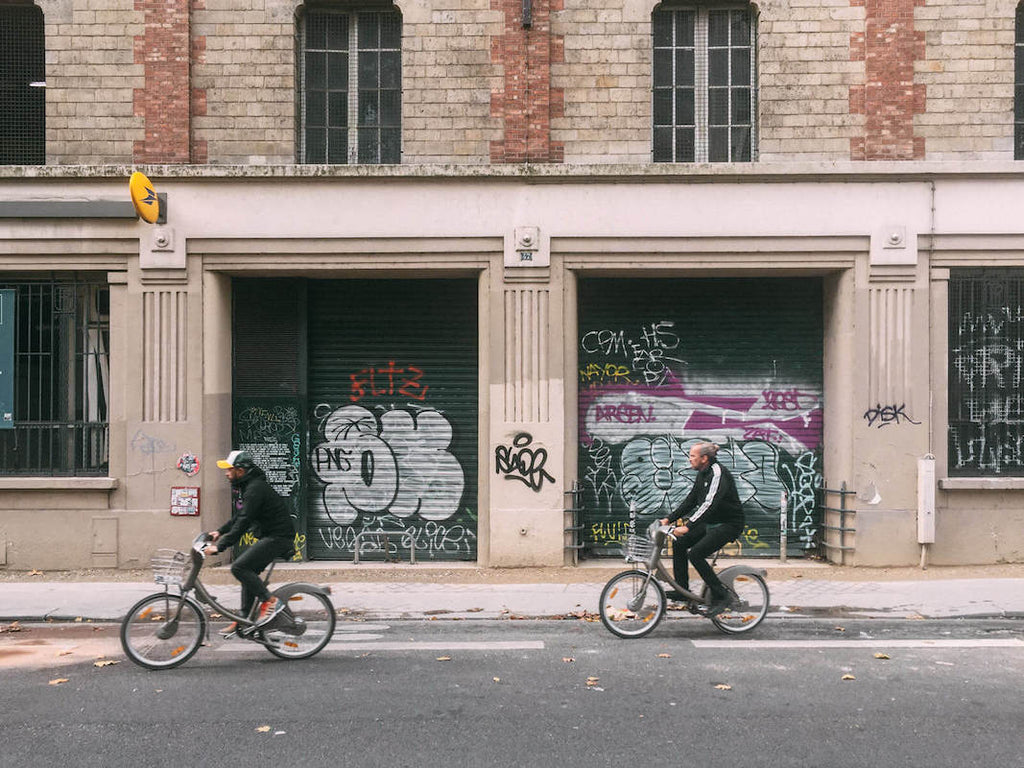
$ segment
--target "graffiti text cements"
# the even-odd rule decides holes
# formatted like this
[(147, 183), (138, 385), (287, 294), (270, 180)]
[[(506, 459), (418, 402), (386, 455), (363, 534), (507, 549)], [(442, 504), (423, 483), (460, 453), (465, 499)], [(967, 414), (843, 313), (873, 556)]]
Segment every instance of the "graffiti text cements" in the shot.
[(548, 455), (544, 447), (531, 448), (533, 437), (528, 433), (519, 433), (514, 437), (512, 446), (499, 445), (495, 449), (495, 473), (504, 475), (506, 480), (516, 480), (522, 482), (537, 493), (541, 490), (545, 481), (554, 482), (554, 478), (544, 468)]

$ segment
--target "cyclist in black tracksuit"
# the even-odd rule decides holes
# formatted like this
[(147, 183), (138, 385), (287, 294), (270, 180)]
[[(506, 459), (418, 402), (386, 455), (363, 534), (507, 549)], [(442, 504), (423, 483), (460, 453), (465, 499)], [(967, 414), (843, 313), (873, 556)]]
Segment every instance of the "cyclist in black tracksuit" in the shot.
[[(250, 530), (259, 540), (242, 553), (231, 565), (231, 572), (242, 585), (241, 614), (247, 617), (255, 599), (260, 599), (259, 623), (266, 623), (281, 610), (260, 577), (260, 573), (277, 557), (283, 557), (293, 550), (295, 533), (287, 503), (267, 482), (265, 474), (254, 462), (249, 451), (232, 451), (227, 458), (216, 462), (224, 470), (233, 490), (233, 512), (231, 518), (217, 530), (210, 532), (213, 543), (207, 545), (204, 551), (209, 555), (227, 551)], [(232, 624), (223, 632), (229, 637), (238, 628)]]
[[(690, 517), (680, 521), (673, 531), (677, 538), (673, 545), (673, 564), (675, 581), (681, 586), (689, 590), (688, 561), (692, 563), (712, 593), (711, 614), (719, 613), (729, 605), (730, 596), (706, 558), (726, 544), (738, 538), (744, 530), (744, 516), (733, 476), (716, 459), (718, 445), (702, 442), (694, 445), (689, 452), (690, 466), (698, 472), (691, 491), (676, 511), (678, 518)], [(682, 594), (672, 590), (667, 592), (669, 599), (686, 600)], [(664, 525), (669, 523), (667, 518), (660, 521)]]

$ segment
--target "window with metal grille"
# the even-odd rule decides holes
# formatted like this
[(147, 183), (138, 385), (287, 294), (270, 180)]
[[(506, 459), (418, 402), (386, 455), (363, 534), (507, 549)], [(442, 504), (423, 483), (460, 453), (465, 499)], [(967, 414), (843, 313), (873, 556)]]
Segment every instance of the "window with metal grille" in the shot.
[(300, 19), (299, 41), (300, 107), (301, 118), (299, 162), (336, 164), (357, 163), (380, 164), (399, 163), (401, 158), (401, 14), (395, 9), (354, 11), (308, 8)]
[(9, 165), (14, 164), (37, 165), (45, 164), (45, 59), (43, 14), (41, 8), (31, 5), (0, 3), (0, 164)]
[(747, 162), (756, 157), (755, 101), (756, 97), (756, 25), (754, 11), (749, 7), (685, 7), (668, 5), (659, 7), (652, 14), (653, 50), (653, 161), (658, 162)]
[(1015, 136), (1014, 141), (1014, 160), (1024, 160), (1024, 3), (1017, 7), (1016, 20), (1015, 45), (1015, 88), (1014, 111)]
[(14, 381), (14, 429), (0, 429), (0, 473), (10, 475), (105, 475), (108, 470), (109, 338), (109, 291), (106, 284), (82, 280), (0, 282), (0, 288), (15, 290)]
[(1024, 394), (1021, 389), (1024, 372), (1024, 269), (952, 270), (949, 286), (949, 474), (963, 476), (1024, 475)]

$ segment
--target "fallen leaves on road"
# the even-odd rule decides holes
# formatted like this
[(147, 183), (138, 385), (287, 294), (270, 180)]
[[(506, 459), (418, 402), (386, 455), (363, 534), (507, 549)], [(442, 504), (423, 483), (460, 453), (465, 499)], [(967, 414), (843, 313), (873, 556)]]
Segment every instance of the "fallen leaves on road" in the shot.
[(49, 681), (48, 685), (54, 686), (63, 684), (69, 681), (67, 678), (57, 678)]
[(671, 654), (666, 653), (665, 653), (658, 654), (657, 658), (671, 658)]
[(727, 684), (715, 684), (715, 689), (724, 691), (728, 691), (732, 690), (732, 686)]
[(255, 730), (256, 732), (261, 733), (265, 733), (270, 731), (271, 727), (268, 725), (261, 725), (263, 726), (258, 726)]
[(105, 667), (117, 664), (120, 662), (116, 660), (101, 660), (94, 662), (93, 666), (99, 668)]
[(596, 686), (600, 679), (599, 677), (592, 676), (587, 678), (586, 685), (589, 686)]
[(57, 652), (56, 656), (60, 657), (63, 656), (69, 655), (73, 653), (73, 649), (62, 649)]
[(565, 663), (571, 663), (575, 662), (575, 658), (571, 657), (563, 657), (562, 660)]
[(24, 629), (17, 620), (6, 626), (0, 626), (0, 634), (7, 632), (11, 633), (24, 631)]
[(885, 660), (889, 660), (891, 657), (888, 655), (884, 653), (879, 652), (874, 654), (874, 658), (879, 659)]
[(841, 626), (837, 626), (833, 629), (838, 632), (845, 632), (846, 628)]
[(493, 677), (492, 680), (496, 683), (500, 683), (501, 679), (500, 677)]
[(856, 679), (854, 675), (850, 674), (846, 674), (842, 676), (841, 680), (846, 681), (852, 681)]
[(437, 657), (436, 661), (442, 662), (451, 660), (451, 656), (439, 656), (441, 657)]
[(28, 574), (28, 576), (43, 576), (44, 574), (41, 570), (35, 569), (31, 569)]

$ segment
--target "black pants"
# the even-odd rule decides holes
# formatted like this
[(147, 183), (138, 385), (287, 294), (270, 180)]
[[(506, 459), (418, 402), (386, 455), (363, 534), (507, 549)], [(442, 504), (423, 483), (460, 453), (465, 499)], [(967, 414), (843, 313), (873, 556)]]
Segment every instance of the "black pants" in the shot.
[(708, 588), (721, 588), (720, 581), (706, 558), (726, 544), (738, 538), (743, 532), (743, 524), (724, 524), (711, 528), (706, 525), (698, 523), (673, 543), (673, 567), (675, 580), (681, 586), (688, 590), (689, 586), (688, 562), (692, 563)]
[(255, 599), (266, 600), (270, 598), (270, 594), (260, 577), (260, 573), (276, 558), (285, 556), (293, 550), (293, 542), (292, 538), (274, 537), (266, 537), (260, 539), (252, 546), (243, 552), (231, 565), (231, 574), (242, 584), (241, 599), (241, 614), (247, 617)]

